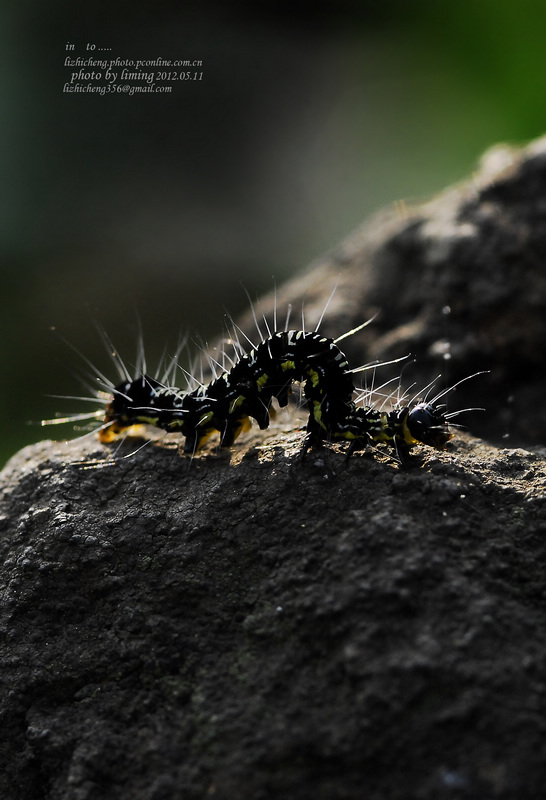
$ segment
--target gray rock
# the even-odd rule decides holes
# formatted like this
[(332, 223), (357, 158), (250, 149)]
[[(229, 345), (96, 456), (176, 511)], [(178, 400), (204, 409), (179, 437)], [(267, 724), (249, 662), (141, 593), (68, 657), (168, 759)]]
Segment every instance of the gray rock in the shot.
[[(546, 444), (546, 378), (542, 349), (546, 340), (546, 136), (519, 150), (497, 146), (487, 153), (472, 179), (417, 207), (400, 207), (377, 215), (304, 274), (287, 283), (276, 295), (280, 307), (303, 296), (310, 328), (319, 317), (333, 285), (338, 286), (321, 330), (334, 337), (376, 314), (373, 324), (357, 335), (343, 342), (347, 353), (354, 363), (412, 355), (417, 361), (403, 369), (403, 380), (419, 389), (441, 373), (446, 387), (478, 371), (489, 369), (490, 373), (462, 384), (449, 398), (451, 408), (484, 407), (485, 412), (466, 415), (464, 421), (473, 432), (496, 443), (519, 445)], [(274, 299), (273, 295), (260, 302), (260, 309), (271, 318)], [(248, 316), (245, 327), (251, 331), (254, 323)], [(391, 368), (394, 376), (400, 371), (399, 365)]]
[[(545, 779), (546, 659), (545, 579), (546, 487), (545, 450), (501, 450), (460, 432), (442, 453), (418, 447), (407, 470), (381, 452), (358, 453), (350, 460), (330, 447), (300, 459), (302, 415), (285, 409), (266, 432), (254, 430), (230, 452), (217, 454), (213, 446), (194, 460), (179, 455), (175, 446), (155, 442), (131, 455), (131, 444), (112, 449), (88, 439), (67, 443), (43, 442), (19, 452), (0, 474), (1, 605), (0, 796), (9, 800), (191, 800), (210, 796), (223, 800), (409, 798), (534, 798), (542, 796)], [(384, 357), (411, 349), (424, 358), (423, 375), (448, 348), (450, 379), (491, 366), (491, 384), (472, 382), (472, 405), (497, 388), (497, 402), (488, 403), (487, 420), (503, 419), (501, 386), (512, 379), (516, 408), (536, 387), (526, 366), (541, 340), (540, 244), (540, 191), (544, 176), (543, 141), (520, 153), (510, 154), (506, 172), (487, 173), (415, 211), (371, 224), (305, 276), (280, 292), (281, 299), (295, 298), (309, 285), (308, 320), (319, 314), (332, 287), (331, 274), (342, 269), (327, 321), (336, 336), (380, 307), (381, 316), (350, 344), (359, 357)], [(530, 431), (539, 431), (542, 417), (538, 408)], [(517, 365), (510, 367), (507, 351), (519, 353)]]

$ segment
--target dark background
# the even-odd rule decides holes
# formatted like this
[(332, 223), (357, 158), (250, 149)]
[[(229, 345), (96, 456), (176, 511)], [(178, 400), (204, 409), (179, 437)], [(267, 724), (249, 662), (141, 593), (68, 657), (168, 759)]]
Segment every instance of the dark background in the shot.
[[(81, 409), (77, 403), (50, 398), (47, 394), (80, 394), (77, 356), (49, 331), (52, 326), (102, 368), (108, 360), (92, 321), (99, 319), (129, 363), (133, 357), (140, 317), (151, 362), (185, 330), (213, 337), (221, 331), (224, 307), (236, 314), (248, 304), (241, 283), (252, 296), (282, 280), (335, 244), (375, 208), (402, 200), (420, 199), (471, 173), (483, 149), (499, 141), (523, 142), (546, 129), (546, 27), (540, 0), (443, 3), (432, 0), (378, 3), (354, 0), (301, 2), (80, 2), (9, 2), (0, 5), (1, 158), (0, 271), (2, 461), (20, 446), (48, 435), (70, 435), (68, 428), (41, 429), (25, 423)], [(203, 81), (173, 83), (172, 94), (109, 95), (62, 93), (71, 70), (63, 66), (66, 55), (88, 57), (87, 42), (111, 49), (106, 57), (203, 59)], [(76, 51), (65, 51), (67, 41), (76, 44)]]

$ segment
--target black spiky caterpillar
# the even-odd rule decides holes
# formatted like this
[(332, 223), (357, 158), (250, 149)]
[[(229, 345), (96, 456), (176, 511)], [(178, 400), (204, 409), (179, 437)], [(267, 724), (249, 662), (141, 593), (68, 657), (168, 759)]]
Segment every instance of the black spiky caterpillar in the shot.
[(281, 407), (286, 406), (293, 380), (301, 382), (309, 413), (303, 452), (326, 441), (349, 441), (349, 453), (371, 444), (388, 443), (402, 457), (413, 446), (420, 443), (441, 449), (452, 436), (445, 415), (435, 403), (423, 402), (397, 407), (387, 413), (369, 406), (358, 407), (353, 399), (355, 387), (346, 357), (333, 339), (324, 337), (316, 331), (308, 332), (292, 330), (274, 333), (249, 352), (242, 355), (230, 370), (192, 391), (184, 391), (166, 385), (144, 373), (115, 387), (107, 407), (99, 436), (102, 442), (110, 442), (133, 426), (147, 424), (171, 432), (181, 433), (185, 438), (185, 452), (196, 453), (213, 433), (219, 432), (221, 447), (230, 447), (241, 432), (250, 428), (250, 418), (255, 419), (261, 429), (268, 428), (272, 398), (276, 398)]

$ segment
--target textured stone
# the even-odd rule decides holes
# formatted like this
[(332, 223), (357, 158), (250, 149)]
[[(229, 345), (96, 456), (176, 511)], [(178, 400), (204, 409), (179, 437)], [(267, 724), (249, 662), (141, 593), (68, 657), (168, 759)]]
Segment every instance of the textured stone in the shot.
[[(255, 429), (226, 454), (210, 449), (192, 461), (161, 441), (130, 454), (130, 443), (118, 452), (88, 439), (64, 444), (44, 442), (23, 450), (0, 472), (0, 664), (0, 796), (9, 800), (274, 800), (353, 800), (541, 797), (546, 777), (546, 619), (545, 615), (546, 469), (544, 449), (499, 449), (460, 432), (442, 453), (419, 447), (405, 470), (387, 453), (358, 453), (347, 462), (342, 452), (327, 448), (300, 459), (302, 415), (285, 409), (265, 433)], [(420, 357), (411, 378), (426, 383), (444, 366), (451, 382), (484, 367), (493, 371), (460, 387), (454, 405), (487, 405), (487, 413), (475, 416), (496, 439), (506, 432), (538, 442), (544, 427), (538, 350), (544, 339), (543, 282), (545, 146), (543, 140), (521, 152), (493, 151), (474, 181), (406, 214), (372, 221), (311, 271), (279, 291), (279, 302), (294, 301), (307, 289), (306, 313), (310, 324), (320, 315), (338, 272), (339, 283), (323, 327), (335, 336), (380, 309), (376, 322), (345, 342), (353, 360), (399, 356), (410, 349)], [(509, 418), (505, 399), (508, 388), (514, 394)]]

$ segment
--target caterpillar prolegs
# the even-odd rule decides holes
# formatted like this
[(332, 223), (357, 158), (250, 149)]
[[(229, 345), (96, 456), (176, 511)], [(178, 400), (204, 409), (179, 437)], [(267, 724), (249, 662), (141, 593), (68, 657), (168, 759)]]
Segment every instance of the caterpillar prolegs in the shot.
[(353, 399), (356, 390), (347, 360), (336, 341), (315, 331), (288, 330), (273, 333), (250, 351), (241, 355), (228, 372), (223, 372), (207, 384), (185, 392), (143, 372), (132, 378), (126, 372), (126, 380), (111, 389), (99, 434), (101, 442), (110, 442), (135, 425), (151, 425), (169, 432), (180, 432), (185, 438), (184, 452), (195, 454), (213, 433), (219, 433), (221, 447), (230, 447), (242, 431), (249, 430), (253, 418), (262, 430), (269, 426), (272, 399), (276, 398), (280, 407), (286, 406), (293, 381), (301, 382), (309, 415), (302, 452), (326, 442), (349, 442), (349, 454), (368, 445), (387, 444), (394, 448), (401, 458), (416, 443), (442, 449), (452, 436), (444, 406), (437, 404), (444, 391), (434, 400), (398, 405), (388, 412), (368, 405), (360, 406)]

